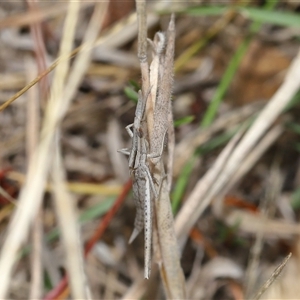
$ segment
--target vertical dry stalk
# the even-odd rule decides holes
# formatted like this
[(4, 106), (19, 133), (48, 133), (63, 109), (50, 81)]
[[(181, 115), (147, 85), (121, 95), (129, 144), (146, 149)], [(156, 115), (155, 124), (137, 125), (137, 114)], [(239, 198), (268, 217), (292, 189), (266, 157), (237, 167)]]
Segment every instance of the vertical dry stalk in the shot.
[[(155, 240), (157, 240), (157, 257), (161, 258), (160, 271), (168, 299), (185, 298), (185, 285), (184, 276), (181, 268), (179, 251), (176, 237), (174, 229), (174, 224), (169, 195), (171, 185), (174, 144), (174, 140), (173, 121), (171, 109), (171, 96), (173, 81), (173, 65), (175, 37), (175, 26), (174, 17), (172, 14), (168, 29), (164, 36), (158, 35), (158, 39), (166, 44), (165, 52), (159, 60), (157, 86), (157, 91), (152, 91), (155, 95), (152, 94), (152, 102), (155, 98), (154, 108), (153, 125), (152, 129), (148, 124), (148, 128), (150, 147), (150, 153), (161, 153), (161, 152), (167, 132), (169, 137), (168, 150), (168, 165), (166, 174), (162, 158), (155, 158), (151, 160), (153, 164), (152, 171), (154, 181), (158, 183), (159, 195), (155, 202), (155, 220), (154, 224)], [(159, 40), (156, 53), (160, 54)]]
[[(142, 81), (142, 91), (143, 97), (147, 97), (147, 95), (152, 88), (150, 85), (150, 80), (149, 67), (147, 55), (147, 27), (146, 4), (145, 0), (136, 0), (137, 19), (138, 25), (138, 57), (140, 62)], [(153, 126), (153, 101), (151, 101), (151, 94), (147, 103), (147, 108), (146, 112), (148, 125)]]
[[(42, 294), (42, 242), (43, 238), (42, 221), (42, 211), (40, 210), (36, 217), (32, 230), (32, 240), (31, 267), (31, 283), (29, 299), (37, 299), (41, 298)], [(38, 144), (38, 137), (40, 122), (39, 110), (40, 106), (38, 99), (39, 99), (38, 95), (37, 86), (36, 86), (31, 89), (29, 94), (29, 98), (27, 102), (27, 112), (26, 135), (26, 150), (28, 162), (30, 162), (33, 158), (34, 153)], [(36, 70), (35, 65), (31, 58), (28, 58), (25, 62), (27, 69), (28, 77), (28, 81), (32, 80), (36, 75)]]
[(147, 29), (146, 8), (146, 4), (145, 0), (138, 0), (140, 1), (136, 1), (136, 5), (138, 24), (138, 57), (140, 61), (141, 68), (142, 82), (142, 86), (143, 96), (145, 97), (148, 92), (149, 88), (149, 68), (147, 58)]
[(87, 286), (83, 264), (83, 256), (82, 245), (80, 240), (79, 229), (77, 223), (77, 218), (74, 200), (68, 192), (65, 184), (66, 180), (62, 162), (59, 144), (59, 138), (57, 134), (56, 138), (53, 162), (52, 167), (52, 175), (53, 189), (56, 209), (62, 233), (63, 240), (66, 251), (66, 263), (69, 275), (69, 279), (71, 286), (72, 294), (75, 299), (87, 299), (86, 285)]

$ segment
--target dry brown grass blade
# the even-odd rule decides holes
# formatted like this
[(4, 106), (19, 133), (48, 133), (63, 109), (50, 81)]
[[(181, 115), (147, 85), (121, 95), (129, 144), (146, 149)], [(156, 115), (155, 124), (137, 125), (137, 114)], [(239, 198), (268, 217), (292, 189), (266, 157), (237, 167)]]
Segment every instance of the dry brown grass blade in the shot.
[(62, 114), (65, 114), (68, 107), (68, 103), (74, 96), (81, 81), (83, 76), (87, 70), (91, 57), (91, 52), (96, 42), (97, 36), (102, 24), (104, 16), (105, 16), (107, 7), (107, 2), (96, 5), (94, 14), (93, 15), (83, 41), (83, 44), (77, 57), (72, 68), (72, 71), (69, 78), (68, 83), (65, 89), (64, 98), (68, 100), (62, 104)]
[[(271, 169), (270, 174), (270, 178), (267, 183), (266, 195), (262, 199), (260, 205), (260, 210), (262, 214), (263, 219), (268, 218), (274, 217), (274, 209), (276, 201), (282, 191), (283, 181), (283, 177), (279, 170), (276, 162)], [(264, 238), (264, 230), (262, 226), (262, 230), (258, 231), (255, 240), (254, 244), (250, 250), (250, 256), (248, 265), (246, 273), (246, 279), (245, 281), (247, 285), (245, 291), (246, 298), (250, 298), (250, 297), (254, 292), (254, 288), (257, 281), (259, 266), (261, 262), (261, 255), (263, 250)]]
[(5, 18), (0, 21), (0, 29), (8, 27), (18, 27), (23, 26), (37, 22), (42, 21), (46, 18), (52, 17), (65, 12), (68, 8), (68, 4), (66, 3), (60, 3), (55, 5), (51, 5), (48, 7), (44, 8), (37, 11), (30, 11), (25, 14), (23, 13), (17, 15), (13, 15)]
[[(46, 111), (46, 115), (43, 124), (41, 140), (29, 167), (27, 179), (26, 183), (19, 196), (19, 205), (16, 210), (9, 225), (6, 238), (2, 248), (0, 260), (0, 268), (2, 283), (0, 287), (0, 298), (5, 298), (7, 293), (17, 253), (22, 243), (27, 236), (30, 224), (39, 209), (41, 201), (48, 170), (50, 165), (51, 148), (56, 128), (62, 116), (60, 113), (60, 107), (63, 88), (68, 69), (68, 61), (64, 60), (58, 67), (55, 74), (51, 96)], [(64, 37), (62, 40), (60, 54), (65, 57), (71, 51), (77, 18), (80, 6), (79, 2), (74, 2), (70, 1), (64, 28)]]
[(266, 151), (280, 136), (283, 132), (284, 130), (283, 126), (280, 124), (275, 126), (268, 131), (264, 137), (255, 147), (243, 161), (238, 169), (232, 177), (227, 185), (226, 189), (224, 190), (224, 194), (225, 193), (230, 190), (233, 186), (237, 184), (237, 182), (243, 178), (247, 173), (256, 163), (259, 159)]
[(228, 226), (233, 226), (239, 223), (239, 231), (247, 234), (256, 235), (260, 231), (264, 231), (265, 235), (269, 237), (284, 238), (289, 238), (295, 235), (299, 235), (300, 231), (300, 225), (296, 223), (292, 223), (285, 221), (275, 220), (263, 218), (262, 214), (255, 214), (239, 210), (232, 210), (223, 218), (225, 222)]
[[(174, 228), (174, 224), (169, 195), (170, 182), (165, 180), (166, 176), (170, 178), (173, 174), (165, 174), (163, 162), (161, 159), (153, 159), (153, 174), (155, 181), (159, 183), (159, 197), (155, 201), (155, 220), (157, 235), (158, 257), (161, 257), (160, 268), (160, 272), (166, 294), (168, 299), (180, 299), (185, 298), (186, 293), (185, 288), (185, 282), (183, 272), (180, 263), (180, 258), (178, 246)], [(158, 67), (158, 79), (153, 76), (154, 81), (153, 86), (157, 82), (157, 91), (150, 91), (156, 96), (152, 99), (154, 108), (153, 123), (153, 127), (148, 122), (148, 129), (150, 144), (150, 153), (160, 153), (166, 133), (174, 125), (169, 123), (170, 119), (172, 115), (170, 111), (171, 107), (170, 103), (171, 99), (172, 85), (175, 36), (175, 25), (174, 16), (172, 16), (169, 25), (168, 30), (165, 36), (167, 40), (166, 44), (165, 55)], [(175, 140), (171, 138), (169, 144), (169, 151), (173, 149), (175, 145), (170, 145)], [(167, 172), (171, 172), (170, 160), (172, 160), (172, 154), (169, 153), (170, 158)], [(147, 121), (149, 115), (151, 111), (147, 115)], [(159, 41), (157, 48), (159, 49)], [(163, 37), (160, 41), (163, 42)], [(152, 87), (152, 82), (149, 83)], [(158, 50), (157, 53), (161, 52)]]
[[(268, 300), (279, 299), (298, 299), (300, 294), (299, 277), (299, 254), (300, 252), (299, 235), (296, 239), (295, 245), (293, 249), (292, 256), (281, 274), (280, 278), (273, 283), (267, 290), (260, 299)], [(265, 278), (269, 278), (271, 273), (275, 268), (275, 263), (267, 268), (264, 272)]]
[(71, 285), (72, 294), (75, 299), (87, 299), (88, 291), (87, 282), (85, 277), (82, 244), (80, 238), (79, 229), (77, 223), (77, 218), (75, 202), (67, 191), (65, 184), (65, 174), (63, 167), (58, 141), (57, 139), (54, 152), (55, 152), (53, 160), (52, 170), (53, 192), (57, 214), (62, 234), (64, 245), (66, 252), (66, 261), (69, 277), (69, 281)]
[(142, 87), (143, 97), (146, 97), (148, 93), (149, 89), (149, 68), (147, 58), (147, 19), (145, 13), (146, 15), (146, 4), (145, 0), (136, 1), (137, 18), (138, 22), (138, 57), (140, 62), (142, 79)]
[(257, 294), (252, 298), (255, 300), (259, 300), (263, 294), (272, 284), (278, 277), (281, 273), (284, 268), (288, 262), (292, 255), (291, 252), (274, 271), (271, 276), (264, 284), (260, 289)]
[[(119, 185), (96, 184), (91, 183), (77, 182), (66, 182), (66, 185), (69, 191), (77, 194), (96, 195), (114, 196), (118, 195), (121, 191), (123, 186)], [(23, 185), (24, 184), (26, 180), (25, 175), (22, 174), (14, 171), (12, 171), (7, 173), (7, 177), (11, 180), (16, 181), (19, 185)], [(47, 191), (51, 191), (53, 187), (49, 184), (48, 184), (45, 189)]]
[[(37, 299), (41, 298), (42, 294), (42, 242), (43, 238), (42, 221), (42, 215), (41, 211), (37, 214), (32, 230), (32, 240), (33, 246), (31, 256), (32, 265), (31, 266), (32, 278), (30, 290), (30, 298), (32, 299), (36, 298)], [(26, 150), (28, 161), (32, 161), (34, 153), (38, 144), (38, 138), (40, 122), (39, 110), (40, 106), (38, 99), (38, 91), (37, 86), (30, 91), (29, 95), (29, 99), (27, 103), (27, 112), (26, 135)], [(37, 71), (34, 63), (31, 59), (27, 59), (26, 63), (28, 76), (28, 81), (35, 77)]]
[[(186, 205), (187, 202), (185, 204), (178, 214), (176, 218), (175, 224), (175, 228), (176, 232), (180, 239), (180, 243), (182, 247), (184, 241), (188, 236), (190, 229), (191, 224), (194, 224), (198, 218), (209, 204), (211, 199), (207, 197), (210, 188), (214, 183), (218, 175), (223, 169), (225, 164), (237, 143), (244, 131), (240, 130), (230, 141), (216, 160), (213, 167), (200, 179), (194, 188), (187, 201), (190, 201), (193, 205)], [(196, 205), (193, 203), (197, 203)]]

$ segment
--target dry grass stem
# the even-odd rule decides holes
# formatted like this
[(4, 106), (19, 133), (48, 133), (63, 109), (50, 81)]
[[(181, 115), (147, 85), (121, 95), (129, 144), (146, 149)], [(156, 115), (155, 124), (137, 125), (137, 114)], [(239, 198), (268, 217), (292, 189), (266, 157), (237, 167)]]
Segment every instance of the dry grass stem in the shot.
[[(250, 250), (250, 255), (248, 267), (246, 273), (246, 280), (247, 284), (245, 294), (247, 298), (251, 298), (250, 297), (254, 292), (254, 288), (257, 281), (259, 267), (261, 260), (260, 258), (262, 254), (264, 241), (264, 236), (265, 234), (262, 226), (262, 230), (257, 233), (254, 244)], [(261, 210), (263, 215), (263, 219), (262, 221), (268, 218), (272, 218), (274, 214), (273, 213), (276, 201), (280, 194), (282, 189), (283, 179), (279, 171), (278, 166), (273, 166), (270, 172), (270, 179), (267, 184), (266, 196), (262, 199), (261, 206)]]
[[(178, 246), (175, 234), (174, 227), (173, 217), (169, 198), (170, 184), (172, 174), (165, 173), (164, 165), (161, 158), (155, 158), (151, 160), (153, 164), (152, 172), (155, 182), (158, 182), (159, 194), (158, 198), (154, 202), (155, 212), (154, 227), (156, 246), (154, 249), (159, 263), (161, 276), (165, 290), (168, 299), (185, 298), (185, 283), (183, 273), (180, 264)], [(153, 106), (153, 127), (151, 127), (151, 122), (148, 121), (152, 111), (147, 111), (148, 131), (150, 144), (150, 153), (160, 153), (164, 143), (165, 136), (170, 131), (169, 153), (168, 172), (172, 171), (171, 162), (174, 160), (172, 156), (174, 147), (170, 143), (174, 142), (173, 131), (173, 122), (169, 122), (172, 118), (171, 105), (171, 96), (173, 81), (173, 65), (175, 37), (175, 24), (174, 17), (172, 15), (167, 32), (164, 35), (158, 34), (157, 39), (153, 44), (154, 48), (154, 54), (158, 55), (159, 66), (151, 68), (158, 75), (157, 79), (153, 73), (150, 77), (155, 81), (149, 85), (158, 88), (151, 90)], [(165, 52), (162, 56), (163, 47), (166, 43)], [(168, 180), (165, 180), (166, 175)]]
[(66, 252), (66, 263), (68, 271), (73, 299), (90, 299), (84, 270), (83, 263), (83, 259), (82, 242), (80, 238), (79, 229), (77, 223), (77, 216), (75, 206), (75, 202), (67, 191), (64, 183), (65, 181), (65, 176), (59, 148), (58, 139), (55, 146), (52, 170), (51, 175), (53, 183), (53, 193), (55, 202), (56, 210), (62, 233), (62, 236)]
[(147, 25), (146, 8), (146, 4), (145, 0), (136, 1), (137, 18), (138, 22), (138, 57), (140, 62), (142, 79), (142, 87), (143, 97), (146, 97), (149, 90), (149, 68), (147, 58)]
[(262, 156), (279, 137), (280, 137), (284, 130), (283, 126), (279, 124), (270, 129), (262, 139), (249, 154), (243, 161), (240, 166), (230, 180), (227, 185), (226, 188), (223, 193), (227, 192), (243, 178), (257, 162)]
[[(25, 15), (24, 13), (11, 16), (9, 16), (1, 20), (0, 21), (0, 29), (8, 27), (18, 27), (27, 25), (42, 21), (48, 18), (53, 17), (57, 15), (65, 13), (69, 8), (68, 3), (67, 3), (59, 2), (61, 3), (57, 3), (54, 5), (52, 4), (45, 7), (41, 8), (37, 11), (28, 11)], [(93, 5), (92, 3), (84, 2), (81, 5), (81, 7), (88, 7)]]
[(260, 289), (257, 294), (252, 298), (255, 300), (259, 300), (261, 297), (265, 292), (273, 283), (278, 277), (281, 273), (285, 267), (292, 255), (291, 252), (274, 271), (271, 276), (264, 284)]
[[(71, 192), (78, 194), (97, 195), (111, 196), (115, 196), (119, 194), (120, 193), (122, 189), (121, 185), (109, 185), (88, 183), (78, 182), (66, 182), (67, 189)], [(7, 177), (11, 180), (15, 181), (19, 184), (22, 185), (24, 184), (26, 179), (24, 175), (18, 172), (12, 171), (7, 174)], [(45, 191), (52, 191), (53, 188), (51, 184), (47, 184), (45, 188)]]
[[(176, 218), (175, 227), (176, 233), (180, 240), (181, 248), (184, 243), (184, 239), (187, 237), (192, 225), (196, 222), (198, 218), (208, 206), (211, 200), (208, 196), (211, 187), (220, 173), (223, 169), (230, 155), (236, 146), (244, 131), (244, 129), (238, 132), (231, 140), (226, 146), (215, 162), (212, 168), (207, 172), (203, 178), (199, 180), (190, 195), (185, 204), (179, 212)], [(201, 202), (198, 200), (201, 199)]]
[(96, 42), (97, 37), (106, 13), (108, 2), (104, 2), (96, 5), (95, 10), (92, 16), (84, 37), (83, 43), (72, 68), (67, 85), (64, 92), (64, 98), (65, 100), (62, 105), (62, 109), (61, 114), (64, 115), (70, 103), (73, 98), (82, 79), (89, 65), (91, 58), (91, 52)]
[[(30, 293), (30, 299), (37, 299), (41, 298), (42, 294), (42, 242), (43, 238), (42, 221), (42, 211), (40, 210), (35, 218), (34, 225), (32, 229), (32, 238), (33, 246), (31, 258), (32, 264), (31, 268), (32, 274), (32, 279)], [(39, 110), (40, 106), (38, 99), (38, 91), (36, 86), (29, 92), (29, 99), (27, 103), (27, 114), (26, 135), (26, 148), (27, 158), (29, 162), (32, 160), (38, 144), (38, 138), (40, 122)], [(27, 66), (28, 80), (29, 81), (36, 76), (36, 71), (34, 62), (28, 58), (26, 62), (25, 62)]]
[(260, 214), (254, 214), (251, 212), (247, 212), (239, 210), (232, 210), (227, 213), (223, 218), (225, 222), (228, 226), (233, 226), (238, 223), (240, 232), (251, 235), (256, 235), (258, 232), (263, 230), (265, 234), (268, 238), (291, 238), (295, 235), (299, 235), (300, 230), (300, 226), (296, 223), (292, 223), (285, 221), (262, 218), (264, 217)]

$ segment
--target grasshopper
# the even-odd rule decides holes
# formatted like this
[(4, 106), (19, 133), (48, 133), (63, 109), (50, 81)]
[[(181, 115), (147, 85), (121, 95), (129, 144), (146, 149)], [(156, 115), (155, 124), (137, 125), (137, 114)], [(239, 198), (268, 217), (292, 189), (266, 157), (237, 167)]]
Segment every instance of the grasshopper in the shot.
[(151, 191), (156, 200), (157, 194), (151, 174), (147, 163), (147, 159), (160, 157), (162, 153), (156, 153), (148, 154), (148, 145), (143, 128), (143, 124), (146, 105), (147, 97), (143, 97), (140, 90), (135, 115), (134, 123), (125, 127), (132, 140), (132, 146), (131, 150), (127, 149), (121, 149), (119, 152), (129, 156), (129, 168), (133, 183), (133, 194), (137, 212), (135, 217), (134, 230), (130, 238), (129, 243), (132, 242), (144, 227), (145, 248), (144, 273), (144, 277), (148, 279), (150, 275), (151, 261), (152, 233), (152, 208)]

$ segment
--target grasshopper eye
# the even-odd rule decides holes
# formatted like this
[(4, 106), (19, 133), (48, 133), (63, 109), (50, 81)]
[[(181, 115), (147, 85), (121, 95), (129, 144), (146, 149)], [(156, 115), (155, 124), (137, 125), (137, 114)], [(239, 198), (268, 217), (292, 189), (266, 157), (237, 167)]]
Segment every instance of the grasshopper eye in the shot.
[(138, 132), (138, 135), (141, 139), (143, 137), (143, 133), (142, 128), (139, 128), (137, 132)]

